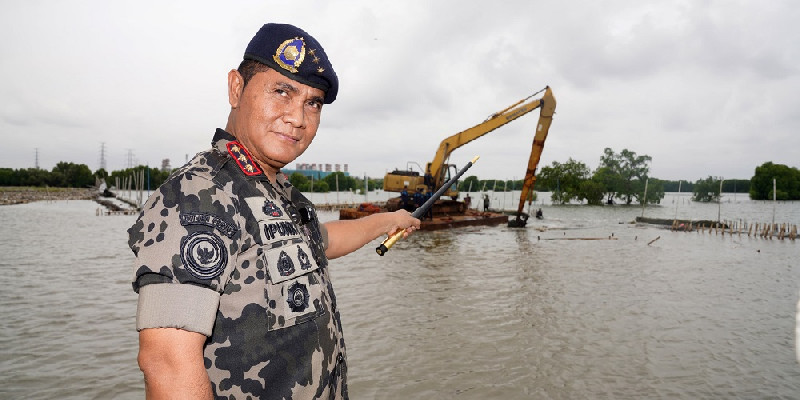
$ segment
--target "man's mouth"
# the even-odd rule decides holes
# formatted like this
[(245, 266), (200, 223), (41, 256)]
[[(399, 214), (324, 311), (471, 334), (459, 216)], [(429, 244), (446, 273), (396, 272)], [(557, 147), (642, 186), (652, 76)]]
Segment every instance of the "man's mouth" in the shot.
[(280, 138), (287, 141), (294, 143), (296, 143), (300, 141), (300, 139), (294, 137), (289, 134), (279, 133), (281, 132), (276, 132), (276, 135)]

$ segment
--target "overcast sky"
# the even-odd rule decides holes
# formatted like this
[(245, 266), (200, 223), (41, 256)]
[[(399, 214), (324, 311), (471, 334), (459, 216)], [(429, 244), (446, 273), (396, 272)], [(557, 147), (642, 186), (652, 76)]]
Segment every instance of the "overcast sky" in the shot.
[[(756, 166), (768, 161), (800, 168), (800, 8), (796, 1), (528, 1), (154, 1), (4, 1), (0, 2), (0, 167), (34, 168), (37, 148), (40, 168), (51, 169), (59, 160), (86, 164), (93, 170), (99, 168), (103, 145), (108, 170), (126, 168), (129, 154), (139, 163), (158, 167), (168, 157), (175, 168), (197, 152), (208, 148), (215, 128), (224, 127), (228, 112), (225, 75), (240, 62), (245, 46), (264, 22), (296, 24), (320, 40), (340, 77), (338, 101), (324, 107), (321, 127), (313, 144), (296, 162), (349, 164), (350, 174), (382, 177), (386, 171), (432, 160), (440, 140), (483, 121), (491, 114), (549, 85), (559, 103), (539, 167), (574, 158), (595, 170), (605, 147), (652, 156), (651, 177), (696, 180), (710, 176), (750, 179)], [(537, 110), (455, 151), (450, 160), (460, 166), (477, 154), (482, 158), (469, 173), (483, 178), (520, 179), (524, 174), (538, 115)]]

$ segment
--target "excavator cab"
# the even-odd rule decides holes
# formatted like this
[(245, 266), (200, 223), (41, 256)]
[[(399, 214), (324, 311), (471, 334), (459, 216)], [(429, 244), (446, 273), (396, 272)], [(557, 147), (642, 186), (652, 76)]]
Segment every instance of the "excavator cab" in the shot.
[[(447, 182), (454, 176), (458, 173), (458, 167), (454, 164), (447, 164), (444, 173), (444, 177), (443, 182)], [(458, 200), (459, 196), (458, 185), (459, 181), (457, 181), (443, 194), (449, 197), (453, 200)], [(434, 188), (433, 190), (438, 190), (438, 188)]]

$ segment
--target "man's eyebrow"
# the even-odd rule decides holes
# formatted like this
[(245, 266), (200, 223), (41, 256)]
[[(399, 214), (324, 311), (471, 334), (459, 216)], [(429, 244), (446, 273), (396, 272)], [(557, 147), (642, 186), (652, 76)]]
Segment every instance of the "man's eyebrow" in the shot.
[(288, 92), (296, 93), (299, 92), (298, 88), (293, 85), (290, 84), (285, 82), (280, 82), (276, 84), (277, 87)]
[[(275, 85), (279, 88), (285, 91), (293, 93), (299, 93), (299, 89), (295, 86), (289, 83), (285, 82), (279, 82)], [(322, 104), (324, 103), (324, 97), (320, 96), (313, 96), (308, 100)]]

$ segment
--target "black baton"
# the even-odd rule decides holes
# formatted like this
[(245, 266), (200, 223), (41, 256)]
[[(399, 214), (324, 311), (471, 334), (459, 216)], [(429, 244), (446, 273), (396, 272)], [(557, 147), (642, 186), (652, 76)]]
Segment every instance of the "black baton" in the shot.
[[(460, 171), (433, 194), (431, 198), (427, 200), (424, 204), (415, 210), (411, 215), (415, 218), (419, 219), (421, 217), (430, 209), (438, 198), (453, 184), (478, 160), (479, 156), (475, 156), (472, 160), (465, 165)], [(402, 236), (405, 229), (401, 229), (392, 236), (384, 240), (376, 249), (378, 255), (383, 256)]]

